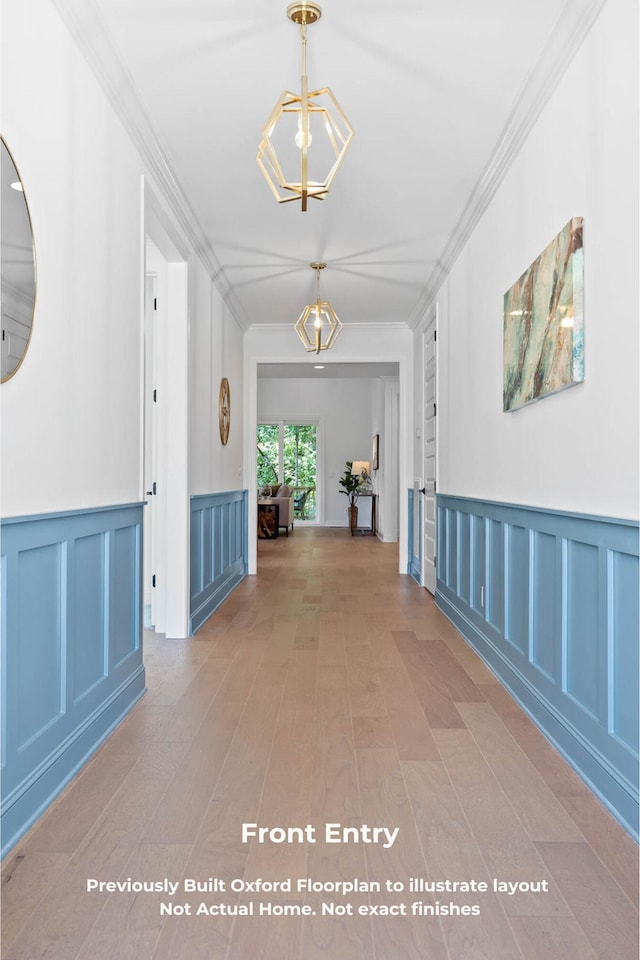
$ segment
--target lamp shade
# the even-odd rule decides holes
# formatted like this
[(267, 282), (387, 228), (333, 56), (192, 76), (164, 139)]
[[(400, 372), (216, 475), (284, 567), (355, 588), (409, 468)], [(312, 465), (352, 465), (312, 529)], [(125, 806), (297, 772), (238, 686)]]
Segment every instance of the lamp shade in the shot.
[(353, 461), (351, 471), (352, 475), (360, 475), (363, 481), (369, 482), (370, 478), (370, 461)]

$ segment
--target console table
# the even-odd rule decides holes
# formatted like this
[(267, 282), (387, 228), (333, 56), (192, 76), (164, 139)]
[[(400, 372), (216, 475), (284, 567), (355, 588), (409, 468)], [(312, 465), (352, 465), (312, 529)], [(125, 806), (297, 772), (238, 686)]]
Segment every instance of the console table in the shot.
[(353, 537), (357, 533), (363, 535), (376, 535), (377, 533), (376, 519), (377, 505), (377, 494), (373, 492), (363, 492), (359, 494), (359, 499), (366, 498), (371, 498), (371, 521), (369, 527), (364, 527), (358, 526), (351, 531)]

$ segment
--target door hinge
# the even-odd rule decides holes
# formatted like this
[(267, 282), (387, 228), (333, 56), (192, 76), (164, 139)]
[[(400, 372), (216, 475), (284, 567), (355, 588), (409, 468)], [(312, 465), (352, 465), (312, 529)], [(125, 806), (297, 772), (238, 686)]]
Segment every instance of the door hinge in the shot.
[(157, 401), (157, 389), (154, 389), (153, 392), (153, 402), (156, 403)]
[(4, 342), (5, 338), (5, 331), (3, 328), (2, 333), (2, 339)]
[(156, 574), (152, 575), (152, 587), (155, 588), (156, 586)]
[(433, 412), (434, 418), (437, 414), (437, 407), (435, 403), (433, 405)]
[(437, 565), (437, 558), (434, 554), (433, 563), (434, 567), (438, 566)]
[(154, 297), (153, 303), (153, 307), (154, 311), (157, 311), (157, 298)]
[(437, 488), (437, 483), (434, 479), (434, 493), (436, 492)]
[(437, 341), (437, 330), (434, 329), (434, 335), (433, 337), (434, 341)]

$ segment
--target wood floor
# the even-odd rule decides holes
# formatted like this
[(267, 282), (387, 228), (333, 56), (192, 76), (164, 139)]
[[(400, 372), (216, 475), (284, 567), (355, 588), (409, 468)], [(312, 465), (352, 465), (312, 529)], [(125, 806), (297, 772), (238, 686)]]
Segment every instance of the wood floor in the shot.
[[(397, 574), (397, 547), (339, 530), (296, 530), (291, 537), (259, 542), (259, 576), (246, 579), (192, 641), (146, 637), (147, 695), (3, 864), (2, 957), (6, 960), (478, 960), (637, 960), (638, 848), (539, 733), (417, 584)], [(124, 882), (217, 881), (225, 892), (87, 892), (87, 879)], [(317, 843), (241, 842), (242, 823), (273, 827), (312, 827)], [(395, 843), (325, 843), (327, 822), (353, 828), (361, 842), (364, 825), (399, 829)], [(489, 884), (487, 892), (409, 891), (410, 879)], [(292, 881), (292, 891), (234, 891), (237, 881)], [(199, 904), (216, 909), (254, 906), (254, 916), (196, 914)], [(493, 879), (534, 887), (513, 892), (492, 892)], [(162, 903), (192, 910), (191, 915), (160, 916)], [(295, 888), (297, 879), (309, 878), (322, 889), (308, 894)], [(321, 885), (355, 882), (362, 892), (347, 893)], [(451, 903), (468, 915), (443, 915)], [(363, 915), (374, 906), (391, 915)]]

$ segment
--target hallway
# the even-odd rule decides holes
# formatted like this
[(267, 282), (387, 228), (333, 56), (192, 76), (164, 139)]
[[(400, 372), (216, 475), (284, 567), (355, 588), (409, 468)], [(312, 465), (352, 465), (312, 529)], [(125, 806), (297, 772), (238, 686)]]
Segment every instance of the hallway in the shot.
[[(31, 832), (10, 853), (3, 866), (2, 958), (9, 960), (402, 960), (632, 960), (637, 957), (637, 847), (536, 729), (434, 605), (432, 598), (409, 578), (397, 575), (397, 546), (335, 529), (296, 529), (292, 537), (259, 542), (259, 576), (246, 579), (191, 641), (144, 638), (148, 693)], [(178, 893), (87, 891), (87, 880), (178, 882)], [(278, 842), (242, 842), (242, 824), (305, 829), (305, 842)], [(232, 880), (292, 881), (291, 890), (232, 892)], [(200, 904), (253, 905), (254, 916), (196, 915)], [(463, 881), (474, 890), (410, 891), (410, 881)], [(218, 892), (183, 892), (183, 878), (218, 881)], [(347, 843), (325, 843), (329, 823), (354, 828)], [(191, 907), (191, 916), (160, 916), (161, 902)], [(267, 903), (292, 907), (293, 916), (258, 915)], [(466, 915), (428, 915), (434, 903), (463, 909)], [(375, 843), (363, 826), (386, 828)], [(298, 878), (314, 881), (314, 891), (297, 890)], [(333, 915), (322, 916), (322, 903), (339, 905)], [(357, 879), (356, 892), (339, 888)], [(384, 909), (368, 917), (368, 905)], [(507, 884), (494, 892), (494, 879)]]

